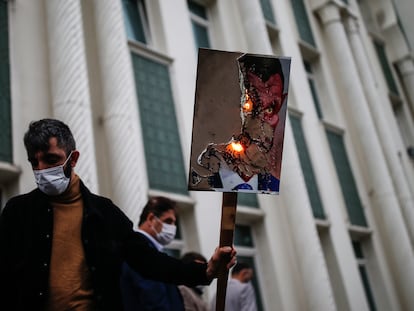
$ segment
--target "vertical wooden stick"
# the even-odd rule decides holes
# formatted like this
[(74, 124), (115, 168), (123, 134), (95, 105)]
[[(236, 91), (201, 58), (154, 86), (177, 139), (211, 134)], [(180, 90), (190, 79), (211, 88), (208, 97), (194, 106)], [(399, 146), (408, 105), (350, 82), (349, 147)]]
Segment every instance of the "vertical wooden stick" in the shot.
[[(222, 211), (221, 219), (220, 238), (219, 247), (227, 246), (233, 246), (233, 238), (235, 225), (237, 202), (237, 192), (223, 192)], [(228, 270), (225, 266), (218, 275), (217, 284), (216, 311), (224, 311), (227, 285), (228, 277)]]

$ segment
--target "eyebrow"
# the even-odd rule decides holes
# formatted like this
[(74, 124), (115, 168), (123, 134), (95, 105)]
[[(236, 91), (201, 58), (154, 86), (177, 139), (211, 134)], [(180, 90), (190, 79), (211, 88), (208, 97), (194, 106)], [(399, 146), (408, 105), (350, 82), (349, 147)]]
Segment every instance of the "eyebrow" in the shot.
[(175, 219), (174, 218), (169, 216), (169, 217), (166, 218), (161, 221), (166, 222), (168, 222), (166, 221), (173, 222), (177, 220)]

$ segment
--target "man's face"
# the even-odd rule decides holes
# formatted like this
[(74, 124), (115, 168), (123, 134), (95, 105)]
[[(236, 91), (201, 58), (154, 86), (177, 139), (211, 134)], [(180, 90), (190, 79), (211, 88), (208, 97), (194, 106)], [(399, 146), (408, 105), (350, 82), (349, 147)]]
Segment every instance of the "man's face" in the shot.
[(261, 78), (254, 73), (248, 71), (247, 75), (251, 86), (246, 92), (244, 101), (242, 105), (243, 125), (243, 131), (248, 134), (251, 139), (265, 151), (269, 151), (273, 143), (274, 130), (278, 123), (279, 119), (278, 114), (283, 103), (284, 98), (282, 81), (279, 74), (275, 74), (269, 77), (268, 81), (262, 81)]
[(245, 269), (241, 270), (241, 276), (240, 280), (242, 283), (246, 283), (252, 280), (253, 276), (253, 269), (249, 268), (250, 269)]
[[(58, 146), (57, 140), (56, 136), (49, 139), (49, 149), (45, 151), (37, 151), (32, 155), (28, 155), (28, 160), (31, 164), (33, 170), (41, 170), (50, 168), (58, 166), (64, 164), (67, 159), (66, 151)], [(64, 169), (66, 177), (70, 177), (73, 168), (76, 164), (79, 156), (79, 152), (77, 150), (73, 150), (70, 157)]]
[(56, 137), (49, 138), (49, 149), (46, 151), (36, 151), (33, 155), (29, 155), (28, 159), (31, 164), (33, 170), (41, 170), (49, 168), (58, 166), (63, 164), (67, 158), (65, 150), (57, 146), (57, 141)]
[(161, 232), (162, 228), (162, 224), (164, 223), (172, 225), (175, 225), (176, 223), (176, 215), (174, 210), (172, 209), (169, 210), (161, 214), (161, 216), (157, 217), (156, 216), (152, 214), (152, 216), (150, 220), (152, 224), (152, 225), (156, 232)]

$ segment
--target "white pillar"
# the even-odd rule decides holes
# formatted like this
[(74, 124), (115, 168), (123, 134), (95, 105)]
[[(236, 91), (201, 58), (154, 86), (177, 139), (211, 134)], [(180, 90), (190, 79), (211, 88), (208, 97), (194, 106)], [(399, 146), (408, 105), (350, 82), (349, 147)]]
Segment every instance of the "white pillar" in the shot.
[(292, 239), (294, 243), (300, 272), (301, 280), (303, 283), (307, 301), (306, 306), (307, 310), (336, 310), (336, 306), (328, 272), (322, 248), (316, 228), (311, 205), (307, 192), (304, 177), (301, 168), (298, 155), (294, 143), (294, 139), (289, 118), (286, 119), (285, 138), (283, 156), (280, 195), (285, 203), (285, 208), (291, 229)]
[(104, 111), (103, 122), (107, 140), (109, 161), (111, 164), (110, 168), (114, 202), (137, 224), (142, 208), (147, 200), (148, 186), (142, 134), (140, 126), (133, 70), (130, 52), (128, 47), (122, 12), (121, 1), (105, 0), (94, 0), (98, 51), (102, 89), (102, 95)]
[(365, 96), (358, 78), (358, 72), (349, 46), (344, 27), (341, 22), (339, 8), (334, 3), (328, 3), (317, 11), (324, 26), (324, 32), (332, 53), (333, 61), (338, 69), (338, 85), (346, 92), (347, 100), (346, 115), (353, 126), (360, 140), (361, 153), (368, 177), (368, 187), (371, 191), (370, 196), (372, 203), (372, 212), (375, 216), (385, 249), (390, 271), (394, 277), (395, 285), (401, 295), (402, 305), (407, 309), (411, 309), (414, 305), (414, 297), (411, 291), (414, 285), (414, 262), (413, 251), (395, 193), (381, 148), (377, 134), (366, 103)]
[(246, 36), (247, 44), (249, 50), (244, 52), (254, 53), (267, 54), (273, 54), (272, 48), (269, 39), (265, 21), (262, 13), (259, 1), (255, 0), (239, 0), (239, 7), (242, 18), (243, 31)]
[(46, 0), (47, 22), (49, 38), (50, 67), (54, 116), (69, 125), (76, 140), (77, 148), (81, 153), (76, 170), (86, 185), (95, 193), (98, 189), (95, 152), (88, 80), (81, 12), (81, 5), (79, 0)]
[[(302, 256), (297, 256), (297, 263), (299, 268), (300, 282), (305, 294), (305, 304), (309, 310), (335, 310), (336, 308), (322, 249), (314, 221), (304, 179), (297, 154), (296, 154), (292, 131), (288, 116), (286, 120), (285, 139), (283, 155), (282, 172), (280, 191), (283, 201), (286, 205), (286, 214), (289, 221), (289, 225), (297, 254), (307, 254)], [(241, 0), (239, 3), (240, 12), (243, 23), (244, 30), (248, 44), (248, 52), (266, 54), (270, 55), (274, 54), (270, 43), (264, 18), (261, 10), (259, 1), (245, 0)], [(281, 199), (276, 197), (274, 200)], [(286, 301), (285, 305), (290, 303)]]
[(397, 150), (397, 145), (392, 135), (392, 128), (397, 128), (395, 122), (394, 115), (386, 116), (382, 107), (385, 105), (390, 105), (389, 101), (379, 97), (375, 85), (375, 78), (372, 73), (367, 56), (364, 49), (358, 30), (358, 26), (356, 20), (352, 17), (348, 17), (347, 22), (349, 38), (354, 57), (369, 106), (378, 134), (381, 138), (380, 143), (385, 156), (392, 179), (408, 231), (411, 239), (411, 243), (414, 243), (414, 198), (409, 188), (402, 165), (398, 157)]

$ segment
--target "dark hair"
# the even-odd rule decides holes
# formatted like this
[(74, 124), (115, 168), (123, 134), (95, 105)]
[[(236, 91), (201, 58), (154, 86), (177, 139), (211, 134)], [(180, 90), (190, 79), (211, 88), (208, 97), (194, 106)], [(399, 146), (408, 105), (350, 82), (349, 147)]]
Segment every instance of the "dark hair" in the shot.
[(144, 208), (140, 216), (140, 219), (138, 224), (139, 226), (146, 221), (147, 218), (150, 213), (152, 213), (156, 216), (159, 217), (165, 212), (172, 209), (176, 212), (176, 202), (168, 198), (160, 196), (150, 198)]
[(181, 260), (185, 263), (189, 263), (193, 262), (197, 260), (198, 261), (204, 262), (206, 263), (207, 261), (205, 257), (199, 253), (195, 252), (186, 252), (181, 258)]
[(39, 151), (43, 151), (44, 152), (48, 150), (50, 146), (49, 139), (56, 136), (57, 142), (57, 146), (65, 151), (66, 155), (69, 155), (70, 152), (76, 149), (76, 144), (74, 138), (70, 129), (66, 124), (61, 121), (54, 119), (42, 119), (40, 120), (31, 122), (27, 131), (24, 136), (24, 144), (29, 158)]
[(244, 262), (237, 262), (235, 266), (232, 268), (231, 275), (235, 275), (239, 273), (241, 271), (245, 269), (252, 269), (252, 268), (248, 263)]
[(260, 56), (244, 54), (238, 58), (238, 62), (240, 67), (241, 72), (246, 76), (247, 71), (251, 71), (261, 78), (263, 82), (267, 81), (271, 75), (278, 73), (280, 76), (282, 81), (282, 85), (284, 85), (284, 76), (280, 60), (278, 58), (272, 57)]

